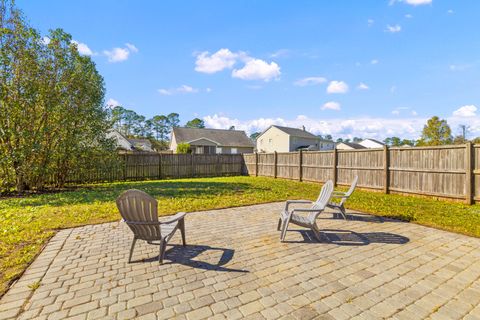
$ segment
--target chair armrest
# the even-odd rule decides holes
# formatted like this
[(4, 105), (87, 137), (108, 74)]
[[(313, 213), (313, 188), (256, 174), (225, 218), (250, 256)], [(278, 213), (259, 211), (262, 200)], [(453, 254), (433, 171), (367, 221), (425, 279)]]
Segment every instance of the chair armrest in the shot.
[(287, 200), (285, 204), (285, 210), (288, 211), (289, 205), (292, 204), (309, 204), (313, 202), (309, 200)]
[(178, 213), (168, 219), (165, 220), (160, 222), (160, 224), (170, 224), (178, 221), (182, 219), (186, 216), (187, 213), (185, 212), (178, 212)]
[(338, 191), (334, 191), (333, 190), (332, 195), (344, 195), (347, 193), (345, 192)]
[(301, 208), (303, 209), (295, 209), (293, 210), (294, 214), (296, 212), (318, 212), (324, 210), (324, 208), (310, 209), (305, 209)]

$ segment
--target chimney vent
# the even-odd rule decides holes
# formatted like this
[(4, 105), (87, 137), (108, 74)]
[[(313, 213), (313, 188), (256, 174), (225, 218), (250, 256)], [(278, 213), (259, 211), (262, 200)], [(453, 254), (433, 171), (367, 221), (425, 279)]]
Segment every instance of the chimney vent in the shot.
[(304, 125), (302, 125), (303, 132), (304, 131), (306, 131), (306, 129)]

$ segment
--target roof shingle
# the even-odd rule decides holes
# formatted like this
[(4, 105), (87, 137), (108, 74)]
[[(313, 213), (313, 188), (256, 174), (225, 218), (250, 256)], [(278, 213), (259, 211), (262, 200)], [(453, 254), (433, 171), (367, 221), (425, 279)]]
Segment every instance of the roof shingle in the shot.
[(230, 147), (254, 147), (254, 143), (247, 137), (245, 131), (233, 130), (214, 129), (200, 128), (191, 128), (177, 127), (172, 129), (175, 136), (177, 143), (188, 143), (192, 141), (204, 138), (213, 141), (217, 143), (221, 146)]

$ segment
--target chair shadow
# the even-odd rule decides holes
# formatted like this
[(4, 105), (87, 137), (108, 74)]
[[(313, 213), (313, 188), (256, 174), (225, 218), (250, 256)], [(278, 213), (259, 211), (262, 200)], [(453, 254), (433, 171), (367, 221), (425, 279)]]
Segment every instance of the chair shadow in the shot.
[[(219, 248), (203, 245), (188, 245), (184, 246), (180, 245), (173, 245), (173, 247), (166, 250), (165, 254), (165, 258), (171, 261), (164, 262), (164, 264), (174, 264), (176, 263), (200, 269), (224, 272), (233, 272), (248, 273), (249, 270), (235, 269), (224, 267), (224, 265), (231, 261), (234, 255), (234, 250), (225, 248)], [(207, 251), (213, 251), (211, 250), (222, 251), (222, 255), (217, 263), (213, 264), (204, 261), (192, 260), (196, 257)], [(158, 261), (158, 256), (142, 260), (142, 262), (149, 262)]]
[(383, 232), (378, 232), (358, 233), (353, 231), (347, 230), (326, 229), (322, 229), (320, 234), (321, 236), (321, 242), (318, 241), (311, 230), (289, 230), (289, 232), (298, 232), (303, 236), (303, 241), (285, 241), (292, 243), (323, 243), (334, 244), (344, 246), (364, 246), (372, 243), (395, 244), (406, 244), (411, 240), (407, 237), (396, 234)]
[[(346, 215), (347, 221), (367, 222), (374, 223), (383, 223), (387, 221), (391, 221), (393, 219), (388, 219), (383, 217), (370, 215), (371, 214), (353, 213), (347, 213)], [(325, 217), (325, 215), (321, 216), (320, 214), (319, 219), (327, 219), (344, 220), (343, 216), (338, 212), (336, 212), (328, 211), (324, 213), (330, 214), (333, 216), (331, 217)]]

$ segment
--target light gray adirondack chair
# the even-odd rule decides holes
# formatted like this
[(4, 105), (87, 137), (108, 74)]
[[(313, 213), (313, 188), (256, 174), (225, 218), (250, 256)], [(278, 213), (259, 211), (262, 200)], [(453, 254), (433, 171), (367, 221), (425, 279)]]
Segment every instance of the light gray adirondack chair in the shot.
[[(324, 184), (316, 201), (314, 202), (307, 200), (290, 200), (286, 201), (285, 208), (282, 212), (278, 223), (277, 230), (281, 230), (281, 241), (284, 241), (287, 231), (289, 223), (309, 228), (312, 230), (317, 240), (321, 241), (319, 228), (316, 223), (316, 220), (319, 214), (324, 211), (325, 208), (331, 197), (333, 190), (333, 182), (330, 180)], [(311, 203), (313, 207), (306, 209), (301, 208), (297, 209), (289, 210), (289, 206), (292, 204), (304, 204), (306, 203)], [(308, 213), (307, 217), (299, 213)]]
[(186, 212), (180, 212), (173, 216), (163, 221), (159, 221), (158, 216), (158, 204), (156, 200), (145, 192), (136, 189), (132, 189), (124, 192), (117, 198), (116, 203), (121, 215), (125, 222), (133, 232), (134, 236), (131, 247), (128, 262), (131, 262), (132, 257), (135, 244), (138, 239), (143, 240), (150, 244), (160, 244), (159, 257), (159, 261), (162, 265), (167, 243), (172, 237), (177, 229), (180, 229), (183, 245), (186, 246), (185, 237), (185, 226), (184, 219)]
[(344, 192), (334, 191), (332, 195), (332, 199), (341, 199), (339, 203), (329, 202), (326, 206), (333, 209), (338, 209), (345, 220), (347, 220), (345, 207), (344, 206), (345, 203), (349, 198), (354, 191), (356, 187), (358, 180), (358, 176), (355, 176), (348, 191)]

